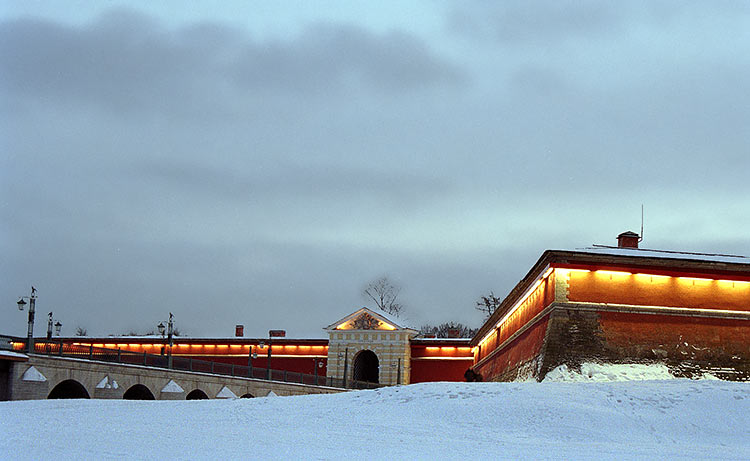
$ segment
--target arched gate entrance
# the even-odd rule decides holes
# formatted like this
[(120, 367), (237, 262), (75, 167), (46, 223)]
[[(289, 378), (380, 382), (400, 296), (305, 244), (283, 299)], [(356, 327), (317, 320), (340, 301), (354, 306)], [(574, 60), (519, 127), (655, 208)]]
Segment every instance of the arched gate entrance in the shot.
[(89, 399), (90, 397), (87, 391), (83, 385), (77, 381), (70, 379), (63, 381), (54, 387), (47, 397), (49, 399)]
[(362, 350), (355, 357), (353, 365), (353, 374), (352, 378), (356, 381), (362, 381), (374, 383), (379, 383), (379, 360), (376, 354), (369, 350)]

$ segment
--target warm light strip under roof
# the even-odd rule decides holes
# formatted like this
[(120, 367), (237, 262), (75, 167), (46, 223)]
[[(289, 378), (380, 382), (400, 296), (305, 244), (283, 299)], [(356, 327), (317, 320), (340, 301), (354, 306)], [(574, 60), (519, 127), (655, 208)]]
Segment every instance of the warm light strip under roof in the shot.
[[(554, 271), (565, 272), (575, 272), (586, 273), (591, 271), (586, 269), (568, 268), (556, 268), (548, 267), (541, 278), (537, 280), (534, 284), (514, 306), (496, 325), (487, 335), (480, 340), (479, 345), (484, 344), (490, 337), (521, 305), (538, 287), (542, 282), (546, 278)], [(695, 277), (672, 276), (660, 274), (639, 273), (633, 274), (632, 272), (603, 270), (596, 270), (595, 273), (614, 275), (635, 275), (644, 277), (661, 278), (675, 278), (688, 281), (713, 281), (725, 283), (730, 283), (750, 284), (750, 281), (705, 278)]]

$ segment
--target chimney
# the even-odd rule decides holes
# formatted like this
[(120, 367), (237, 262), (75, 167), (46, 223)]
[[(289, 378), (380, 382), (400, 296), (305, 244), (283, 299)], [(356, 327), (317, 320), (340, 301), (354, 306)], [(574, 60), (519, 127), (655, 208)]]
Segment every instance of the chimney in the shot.
[(632, 231), (627, 231), (618, 235), (617, 239), (619, 248), (639, 248), (639, 242), (640, 236)]
[(235, 336), (238, 337), (243, 337), (244, 335), (244, 325), (239, 324), (235, 326)]

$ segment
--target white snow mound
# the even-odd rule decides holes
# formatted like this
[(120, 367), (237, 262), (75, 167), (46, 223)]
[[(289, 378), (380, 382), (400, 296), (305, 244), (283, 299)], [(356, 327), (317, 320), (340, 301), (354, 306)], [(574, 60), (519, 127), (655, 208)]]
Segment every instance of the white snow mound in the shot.
[(179, 393), (184, 392), (184, 389), (180, 386), (173, 380), (171, 380), (162, 388), (161, 392), (168, 393)]
[(30, 366), (24, 373), (21, 380), (27, 381), (38, 382), (43, 382), (47, 381), (46, 377), (34, 367)]
[[(0, 402), (0, 416), (14, 424), (0, 427), (0, 458), (18, 461), (49, 459), (85, 459), (131, 461), (154, 458), (154, 446), (171, 459), (211, 460), (218, 459), (309, 460), (462, 460), (592, 460), (603, 461), (640, 460), (750, 461), (750, 383), (703, 380), (672, 379), (663, 381), (564, 383), (428, 383), (325, 395), (292, 396), (281, 398), (142, 401), (99, 399), (45, 400)], [(71, 443), (71, 427), (60, 421), (75, 421), (75, 441)], [(45, 431), (18, 431), (16, 427), (44, 427)], [(107, 437), (102, 437), (102, 427), (107, 429)]]
[(230, 389), (226, 386), (224, 386), (216, 396), (218, 398), (229, 398), (233, 399), (237, 398), (237, 395)]
[(543, 382), (610, 382), (633, 381), (664, 380), (675, 379), (665, 364), (610, 364), (582, 363), (580, 372), (570, 370), (566, 365), (562, 365), (549, 372), (544, 378)]

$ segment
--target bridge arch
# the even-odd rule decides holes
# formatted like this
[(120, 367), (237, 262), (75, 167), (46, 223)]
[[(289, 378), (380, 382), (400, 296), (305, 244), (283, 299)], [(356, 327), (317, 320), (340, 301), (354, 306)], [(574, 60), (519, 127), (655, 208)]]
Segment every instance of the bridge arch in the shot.
[(89, 399), (90, 397), (88, 392), (84, 386), (78, 381), (72, 379), (68, 379), (61, 382), (54, 387), (47, 397), (49, 399)]
[(365, 349), (358, 352), (355, 357), (353, 363), (353, 369), (352, 378), (356, 381), (361, 381), (375, 383), (379, 383), (379, 360), (377, 356), (372, 350)]
[(187, 394), (186, 396), (186, 400), (196, 400), (209, 399), (208, 395), (202, 390), (200, 389), (194, 389), (194, 390)]
[(155, 400), (154, 394), (150, 390), (149, 388), (142, 384), (135, 384), (128, 389), (123, 395), (123, 399), (130, 400)]
[(252, 394), (250, 393), (246, 393), (242, 395), (241, 394), (240, 398), (254, 398), (256, 397)]

